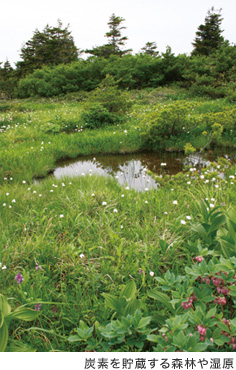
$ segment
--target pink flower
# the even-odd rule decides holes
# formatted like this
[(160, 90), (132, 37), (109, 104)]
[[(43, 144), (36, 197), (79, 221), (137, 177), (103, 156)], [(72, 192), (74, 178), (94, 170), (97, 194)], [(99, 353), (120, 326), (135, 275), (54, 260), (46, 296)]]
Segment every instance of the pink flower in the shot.
[(201, 256), (196, 256), (195, 259), (195, 260), (200, 263), (205, 259)]

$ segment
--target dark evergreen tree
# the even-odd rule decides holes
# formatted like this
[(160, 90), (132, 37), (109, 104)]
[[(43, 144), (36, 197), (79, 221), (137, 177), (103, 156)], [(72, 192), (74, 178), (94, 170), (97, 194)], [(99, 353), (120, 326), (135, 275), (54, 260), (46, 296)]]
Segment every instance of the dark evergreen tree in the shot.
[[(5, 63), (4, 64), (2, 69), (0, 65), (0, 92), (1, 97), (6, 98), (12, 98), (14, 94), (14, 90), (17, 84), (16, 72), (12, 67), (9, 61), (7, 59)], [(2, 63), (0, 63), (1, 66)]]
[(155, 42), (147, 42), (143, 48), (141, 49), (142, 53), (150, 55), (154, 57), (158, 56), (159, 54), (160, 53), (156, 50), (157, 48), (157, 46)]
[(22, 47), (20, 56), (23, 60), (16, 63), (17, 70), (20, 76), (30, 73), (34, 70), (40, 68), (45, 65), (51, 65), (66, 64), (78, 60), (78, 50), (75, 45), (70, 31), (68, 30), (69, 24), (67, 27), (63, 28), (60, 20), (58, 20), (58, 25), (55, 27), (51, 27), (47, 25), (42, 32), (36, 30), (32, 38)]
[(118, 55), (121, 57), (126, 54), (132, 51), (132, 49), (128, 49), (124, 50), (121, 49), (125, 44), (128, 39), (126, 36), (121, 36), (121, 30), (126, 29), (126, 27), (122, 26), (121, 27), (121, 23), (126, 20), (125, 19), (114, 14), (112, 14), (108, 23), (108, 25), (110, 29), (111, 30), (104, 35), (108, 38), (108, 44), (107, 44), (89, 49), (85, 50), (85, 53), (87, 53), (91, 54), (95, 56), (108, 58), (112, 55)]
[(196, 37), (193, 43), (194, 49), (191, 55), (204, 55), (209, 56), (213, 51), (219, 47), (224, 43), (224, 39), (222, 35), (222, 31), (220, 27), (223, 19), (221, 16), (221, 9), (216, 12), (213, 6), (208, 12), (205, 18), (205, 23), (200, 25), (196, 33)]

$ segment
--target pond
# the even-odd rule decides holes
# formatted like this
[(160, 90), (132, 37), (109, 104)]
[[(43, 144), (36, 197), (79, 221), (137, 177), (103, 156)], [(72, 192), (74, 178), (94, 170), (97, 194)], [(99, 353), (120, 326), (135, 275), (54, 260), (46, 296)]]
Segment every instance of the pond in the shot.
[[(195, 167), (199, 165), (199, 158), (200, 160), (201, 166), (205, 166), (222, 155), (228, 159), (230, 158), (233, 163), (236, 159), (234, 150), (234, 152), (219, 150), (217, 152), (207, 151), (201, 157), (197, 154), (186, 156), (182, 153), (171, 153), (167, 152), (159, 153), (148, 152), (144, 153), (128, 154), (121, 154), (97, 155), (94, 157), (80, 157), (75, 160), (65, 160), (57, 163), (53, 174), (56, 178), (67, 177), (80, 176), (96, 174), (106, 176), (114, 176), (120, 184), (134, 189), (143, 191), (152, 188), (156, 188), (157, 186), (154, 180), (147, 173), (147, 169), (158, 175), (168, 174), (171, 175), (181, 172), (186, 164), (190, 164)], [(226, 153), (230, 153), (228, 157)]]

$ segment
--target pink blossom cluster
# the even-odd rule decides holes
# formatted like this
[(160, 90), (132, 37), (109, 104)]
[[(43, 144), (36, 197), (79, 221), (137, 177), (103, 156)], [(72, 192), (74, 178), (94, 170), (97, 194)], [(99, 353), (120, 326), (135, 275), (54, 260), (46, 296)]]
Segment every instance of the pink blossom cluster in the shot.
[(187, 302), (183, 302), (182, 301), (181, 306), (186, 310), (191, 307), (193, 302), (197, 300), (197, 298), (194, 294), (193, 292), (191, 296), (192, 297), (189, 297)]
[[(229, 344), (232, 344), (232, 348), (235, 349), (236, 349), (236, 337), (233, 337), (231, 338), (230, 333), (229, 333), (226, 331), (222, 330), (221, 335), (223, 335), (231, 339), (232, 340), (230, 340)], [(230, 328), (230, 324), (229, 320), (228, 320), (224, 318), (223, 319), (223, 323), (228, 326), (229, 329), (232, 329)]]
[(207, 328), (203, 327), (203, 325), (201, 324), (199, 325), (197, 325), (197, 329), (200, 335), (200, 340), (203, 341), (205, 340), (205, 336), (206, 334)]
[(162, 336), (165, 340), (167, 343), (168, 339), (167, 336), (163, 333)]
[(217, 297), (214, 299), (214, 303), (224, 306), (223, 305), (227, 304), (226, 303), (226, 298), (224, 297)]
[(195, 259), (195, 260), (200, 263), (205, 259), (201, 256), (196, 256)]

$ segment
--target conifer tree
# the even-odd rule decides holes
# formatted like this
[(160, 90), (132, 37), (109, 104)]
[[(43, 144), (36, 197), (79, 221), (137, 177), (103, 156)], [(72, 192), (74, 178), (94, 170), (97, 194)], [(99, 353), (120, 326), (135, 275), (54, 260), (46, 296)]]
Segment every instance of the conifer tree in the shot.
[(70, 31), (68, 29), (69, 25), (63, 29), (62, 23), (59, 19), (56, 27), (51, 27), (47, 25), (42, 32), (36, 29), (32, 38), (22, 47), (20, 56), (23, 60), (16, 63), (17, 70), (20, 75), (25, 75), (32, 72), (32, 71), (45, 65), (56, 65), (64, 63), (69, 63), (78, 59), (78, 50), (75, 45)]
[(220, 27), (223, 19), (221, 16), (221, 9), (217, 11), (212, 7), (208, 12), (205, 18), (205, 23), (200, 25), (196, 33), (196, 37), (193, 43), (194, 49), (191, 55), (204, 55), (209, 56), (214, 50), (218, 48), (224, 43), (224, 39), (222, 35), (222, 31)]

